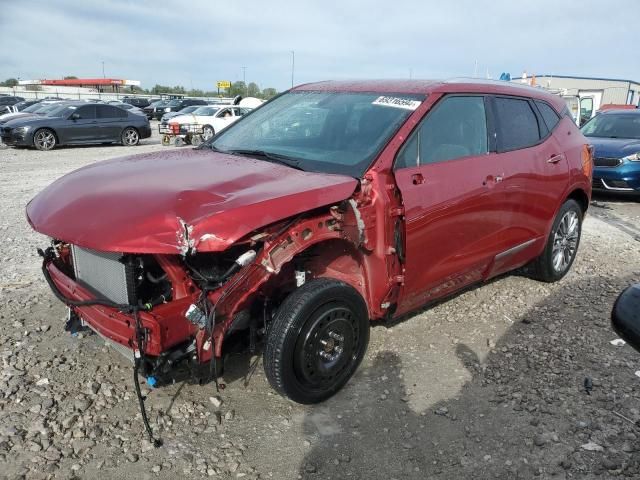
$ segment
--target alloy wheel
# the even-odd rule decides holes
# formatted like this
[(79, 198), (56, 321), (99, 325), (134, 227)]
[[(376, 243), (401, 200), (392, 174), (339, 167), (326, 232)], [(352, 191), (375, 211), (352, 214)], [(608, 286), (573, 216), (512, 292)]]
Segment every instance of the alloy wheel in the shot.
[(54, 134), (51, 131), (45, 130), (37, 132), (34, 141), (37, 148), (41, 150), (49, 150), (54, 147), (56, 142)]
[(552, 252), (552, 264), (555, 271), (559, 273), (564, 272), (570, 265), (576, 253), (579, 239), (579, 227), (580, 223), (576, 211), (567, 211), (564, 215), (559, 223), (554, 236)]

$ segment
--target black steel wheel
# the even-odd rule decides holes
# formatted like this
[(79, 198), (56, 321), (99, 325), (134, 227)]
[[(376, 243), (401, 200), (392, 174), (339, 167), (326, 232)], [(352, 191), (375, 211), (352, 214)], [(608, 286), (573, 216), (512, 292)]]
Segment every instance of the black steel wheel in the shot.
[(266, 375), (272, 387), (282, 395), (302, 404), (318, 403), (330, 397), (342, 388), (357, 369), (366, 351), (369, 339), (369, 321), (367, 309), (363, 299), (353, 287), (333, 279), (323, 278), (309, 281), (289, 295), (280, 307), (270, 327), (264, 352), (264, 366)]

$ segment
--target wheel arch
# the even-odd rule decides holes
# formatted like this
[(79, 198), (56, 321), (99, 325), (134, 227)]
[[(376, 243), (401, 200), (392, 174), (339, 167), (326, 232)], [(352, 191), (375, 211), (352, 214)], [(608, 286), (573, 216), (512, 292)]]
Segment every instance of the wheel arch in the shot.
[(34, 129), (32, 134), (31, 135), (31, 143), (34, 147), (35, 145), (35, 136), (37, 132), (43, 130), (47, 130), (51, 131), (54, 135), (56, 140), (56, 145), (58, 146), (63, 144), (60, 139), (61, 138), (59, 134), (55, 128), (54, 127), (46, 126), (42, 126)]
[(589, 197), (583, 189), (578, 187), (574, 189), (569, 193), (565, 199), (565, 201), (569, 199), (573, 199), (579, 204), (584, 215), (587, 211), (590, 202)]

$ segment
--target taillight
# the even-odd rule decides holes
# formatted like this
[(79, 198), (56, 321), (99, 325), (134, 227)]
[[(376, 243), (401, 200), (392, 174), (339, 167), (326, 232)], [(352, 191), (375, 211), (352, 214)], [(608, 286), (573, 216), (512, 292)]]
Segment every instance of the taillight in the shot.
[(180, 127), (178, 123), (171, 123), (170, 125), (169, 123), (170, 130), (174, 135), (178, 135), (180, 130)]
[(584, 175), (591, 179), (592, 175), (593, 167), (593, 156), (594, 148), (592, 145), (584, 144), (582, 150), (581, 156), (582, 164), (582, 168)]

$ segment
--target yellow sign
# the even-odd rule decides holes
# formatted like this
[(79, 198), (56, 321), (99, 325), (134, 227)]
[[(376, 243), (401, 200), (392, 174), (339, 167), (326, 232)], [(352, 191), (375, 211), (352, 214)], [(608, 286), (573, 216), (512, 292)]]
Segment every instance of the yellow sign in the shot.
[(231, 87), (231, 82), (229, 81), (218, 81), (217, 83), (217, 87), (220, 88), (227, 89)]

